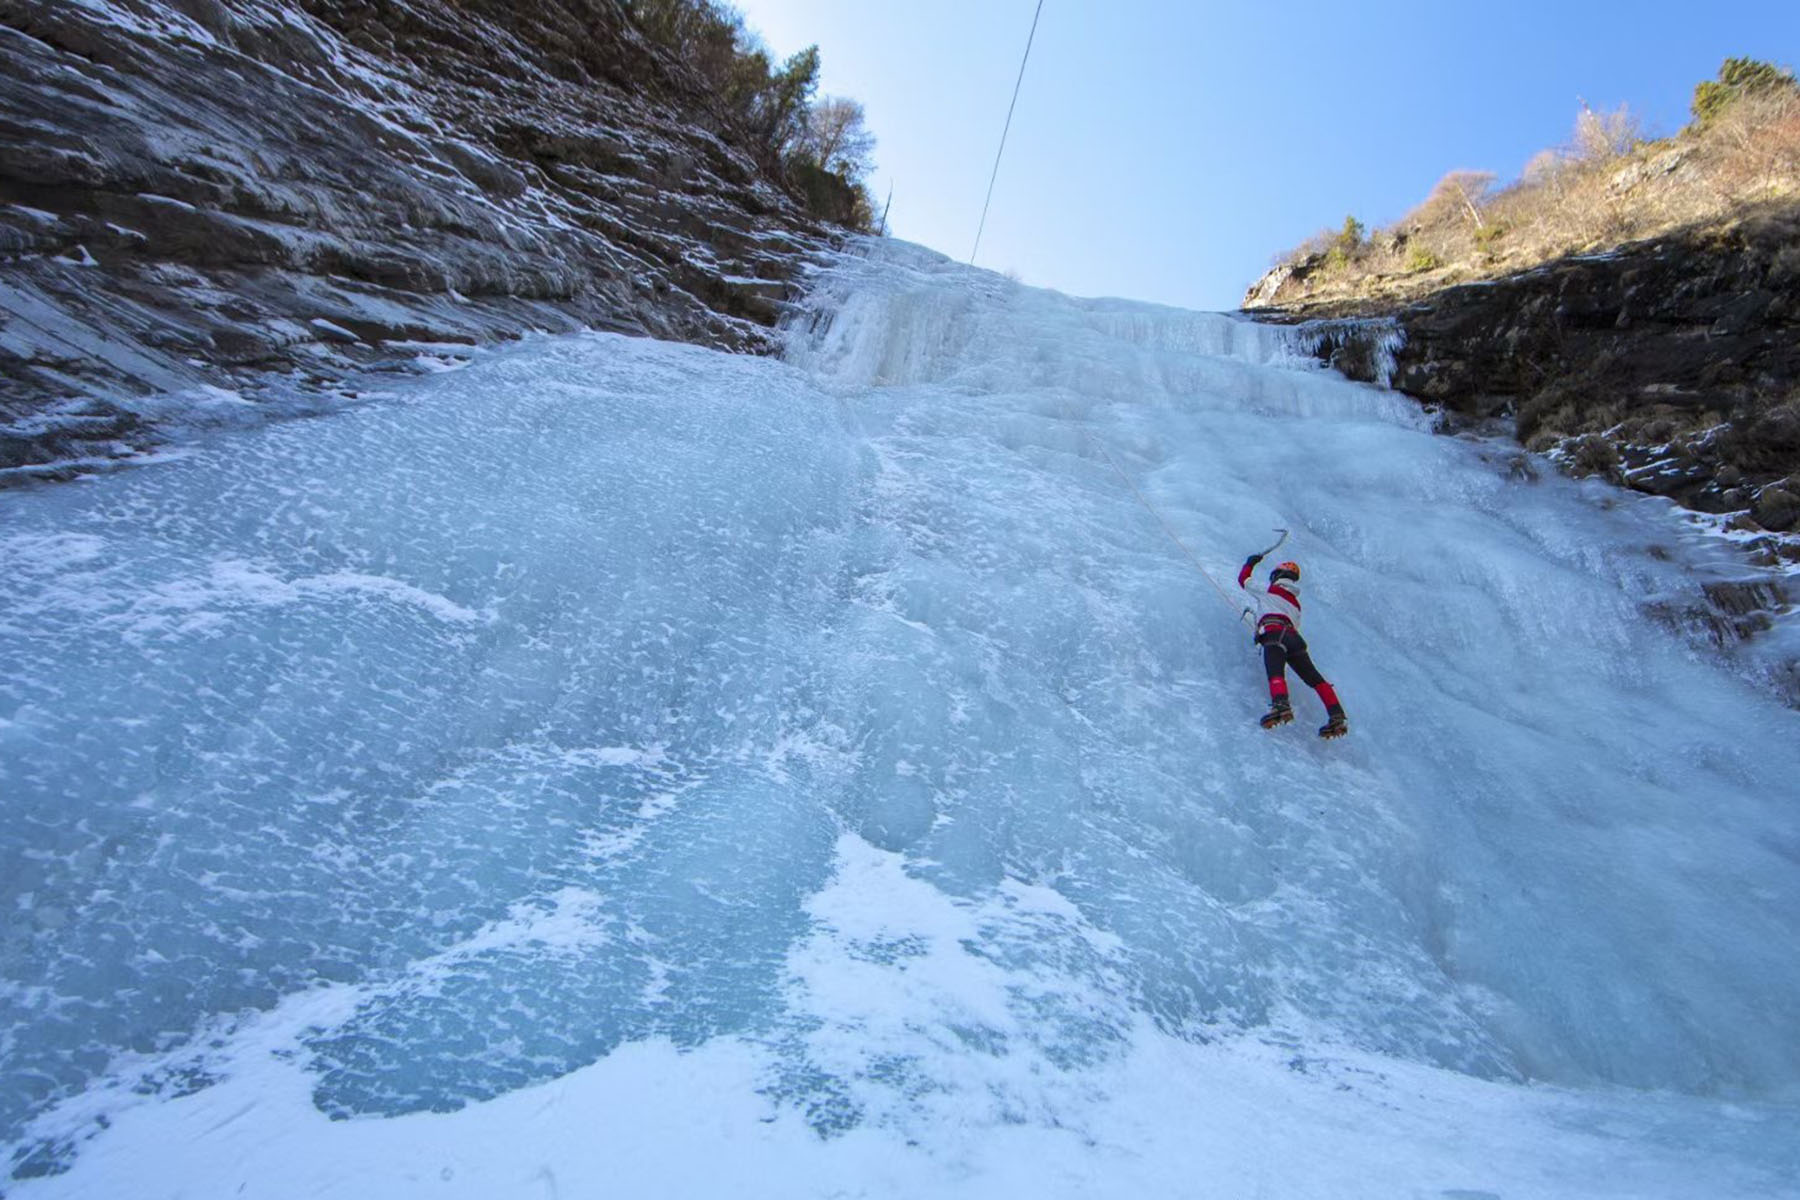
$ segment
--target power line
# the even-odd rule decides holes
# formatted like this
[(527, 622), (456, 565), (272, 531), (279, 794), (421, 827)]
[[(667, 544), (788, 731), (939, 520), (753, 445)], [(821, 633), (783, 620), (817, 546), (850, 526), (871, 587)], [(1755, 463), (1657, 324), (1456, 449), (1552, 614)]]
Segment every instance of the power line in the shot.
[(1000, 163), (1022, 81), (1044, 0), (1038, 0), (1033, 20), (1004, 126), (978, 228), (969, 262), (974, 263), (984, 228)]

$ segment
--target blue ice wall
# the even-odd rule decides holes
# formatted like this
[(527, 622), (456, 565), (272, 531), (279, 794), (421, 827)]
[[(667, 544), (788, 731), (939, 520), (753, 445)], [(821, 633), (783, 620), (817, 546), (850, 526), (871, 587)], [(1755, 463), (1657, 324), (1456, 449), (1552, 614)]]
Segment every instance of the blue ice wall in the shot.
[[(0, 500), (0, 1142), (102, 1074), (142, 1070), (145, 1088), (205, 1087), (206, 1072), (167, 1066), (242, 1013), (328, 980), (367, 986), (355, 1015), (309, 1039), (320, 1107), (339, 1115), (449, 1108), (573, 1069), (629, 1039), (747, 1034), (777, 1047), (808, 1019), (783, 967), (844, 830), (906, 857), (912, 871), (953, 897), (981, 897), (1011, 879), (1055, 888), (1118, 946), (1103, 962), (1051, 928), (982, 948), (1025, 979), (1080, 978), (1106, 1010), (1043, 1009), (1042, 1034), (1060, 1063), (1102, 1056), (1137, 1016), (1191, 1038), (1238, 1030), (1331, 1039), (1482, 1074), (1770, 1097), (1800, 1083), (1800, 719), (1644, 615), (1644, 598), (1690, 587), (1663, 507), (1614, 503), (1594, 485), (1515, 479), (1478, 444), (1434, 436), (1407, 400), (1312, 369), (1279, 332), (1218, 316), (1038, 292), (891, 242), (862, 248), (824, 268), (783, 363), (603, 335), (535, 340), (333, 416), (216, 436), (163, 463)], [(1300, 723), (1270, 734), (1255, 726), (1266, 695), (1231, 588), (1237, 563), (1279, 525), (1305, 571), (1306, 636), (1351, 713), (1350, 739), (1317, 742), (1315, 698), (1299, 695)], [(577, 933), (547, 943), (483, 933), (546, 912)], [(795, 1061), (796, 1088), (829, 1098), (831, 1084)]]

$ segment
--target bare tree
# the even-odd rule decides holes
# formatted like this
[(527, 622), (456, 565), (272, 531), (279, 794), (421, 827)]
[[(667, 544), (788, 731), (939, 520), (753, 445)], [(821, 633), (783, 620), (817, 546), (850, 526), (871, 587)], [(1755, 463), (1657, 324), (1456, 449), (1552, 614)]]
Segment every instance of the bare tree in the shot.
[(1568, 159), (1564, 153), (1554, 149), (1546, 149), (1538, 152), (1528, 161), (1523, 169), (1520, 182), (1531, 187), (1556, 186), (1567, 171)]
[(875, 137), (864, 126), (864, 110), (859, 102), (845, 97), (824, 97), (811, 107), (803, 144), (820, 166), (852, 180), (859, 179), (871, 168)]
[(1458, 169), (1449, 172), (1436, 183), (1425, 201), (1410, 216), (1407, 222), (1428, 228), (1451, 225), (1466, 217), (1473, 229), (1479, 233), (1486, 225), (1481, 208), (1489, 197), (1496, 179), (1492, 172)]
[(1643, 140), (1641, 123), (1624, 104), (1612, 112), (1596, 112), (1583, 101), (1575, 125), (1573, 152), (1576, 158), (1587, 161), (1605, 162), (1630, 152)]

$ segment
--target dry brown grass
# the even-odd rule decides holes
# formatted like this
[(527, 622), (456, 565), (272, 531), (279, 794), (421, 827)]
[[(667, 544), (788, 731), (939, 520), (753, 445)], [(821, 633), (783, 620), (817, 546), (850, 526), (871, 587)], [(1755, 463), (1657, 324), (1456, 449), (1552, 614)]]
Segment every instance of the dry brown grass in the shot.
[(1597, 113), (1584, 107), (1570, 144), (1535, 156), (1519, 180), (1496, 190), (1492, 174), (1452, 170), (1423, 202), (1399, 222), (1377, 231), (1351, 254), (1325, 254), (1337, 231), (1324, 231), (1279, 260), (1301, 268), (1295, 286), (1303, 295), (1278, 297), (1281, 302), (1328, 300), (1338, 296), (1415, 294), (1461, 280), (1519, 271), (1572, 254), (1591, 252), (1687, 227), (1727, 222), (1743, 211), (1785, 199), (1800, 200), (1800, 91), (1785, 89), (1745, 96), (1705, 127), (1691, 126), (1670, 139), (1642, 140), (1628, 112)]

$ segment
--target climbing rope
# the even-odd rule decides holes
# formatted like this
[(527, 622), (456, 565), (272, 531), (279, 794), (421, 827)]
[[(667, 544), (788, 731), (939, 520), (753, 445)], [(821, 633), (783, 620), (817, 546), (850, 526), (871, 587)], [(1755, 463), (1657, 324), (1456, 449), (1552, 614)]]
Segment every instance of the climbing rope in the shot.
[(1004, 126), (978, 228), (969, 262), (973, 266), (985, 225), (999, 167), (1033, 40), (1043, 5), (1043, 0), (1038, 0), (1033, 20)]
[(1154, 506), (1149, 502), (1103, 444), (1089, 430), (1082, 431), (1101, 453), (1144, 508), (1155, 518), (1169, 537), (1213, 588), (1227, 606), (1236, 610), (1240, 621), (1247, 621), (1251, 616), (1251, 609), (1236, 602), (1225, 592)]

